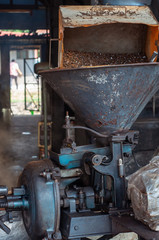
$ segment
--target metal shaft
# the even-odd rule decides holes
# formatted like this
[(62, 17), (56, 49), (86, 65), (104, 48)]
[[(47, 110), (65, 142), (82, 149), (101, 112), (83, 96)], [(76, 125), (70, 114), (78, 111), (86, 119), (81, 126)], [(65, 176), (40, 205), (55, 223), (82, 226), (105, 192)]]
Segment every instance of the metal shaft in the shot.
[(44, 142), (45, 158), (49, 157), (48, 156), (48, 148), (47, 137), (48, 139), (47, 132), (47, 94), (46, 83), (43, 79), (43, 96), (44, 112)]

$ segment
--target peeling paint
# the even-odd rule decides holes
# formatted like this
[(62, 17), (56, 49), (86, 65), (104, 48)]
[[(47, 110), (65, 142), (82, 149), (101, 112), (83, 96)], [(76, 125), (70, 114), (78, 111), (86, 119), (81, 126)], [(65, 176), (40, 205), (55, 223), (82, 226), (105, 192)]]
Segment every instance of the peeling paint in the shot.
[(108, 82), (108, 76), (104, 74), (101, 74), (98, 76), (90, 74), (88, 77), (88, 82), (95, 82), (97, 84), (104, 84)]
[(63, 27), (79, 27), (83, 26), (85, 27), (95, 25), (114, 23), (132, 23), (136, 24), (157, 25), (159, 24), (153, 13), (149, 7), (147, 6), (92, 6), (61, 6), (60, 9), (61, 15), (62, 17)]

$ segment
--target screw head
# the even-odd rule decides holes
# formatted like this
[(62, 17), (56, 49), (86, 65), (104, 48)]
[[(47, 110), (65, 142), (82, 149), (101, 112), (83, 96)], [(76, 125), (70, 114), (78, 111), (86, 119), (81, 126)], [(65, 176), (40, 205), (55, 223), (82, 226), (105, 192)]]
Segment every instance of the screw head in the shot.
[(76, 225), (75, 227), (74, 225), (74, 229), (76, 232), (79, 228), (80, 227)]

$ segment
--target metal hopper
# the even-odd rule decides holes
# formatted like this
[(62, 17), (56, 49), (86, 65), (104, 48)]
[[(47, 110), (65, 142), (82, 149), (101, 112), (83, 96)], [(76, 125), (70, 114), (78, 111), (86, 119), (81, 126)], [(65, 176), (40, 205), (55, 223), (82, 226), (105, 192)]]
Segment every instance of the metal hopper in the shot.
[(49, 84), (62, 98), (84, 122), (88, 126), (102, 133), (106, 132), (110, 133), (124, 129), (129, 129), (137, 118), (145, 106), (159, 88), (159, 63), (144, 63), (146, 64), (123, 65), (109, 66), (74, 69), (56, 69), (41, 71), (39, 72), (46, 80)]
[[(88, 126), (100, 132), (112, 133), (112, 132), (130, 128), (148, 102), (157, 91), (159, 87), (159, 63), (152, 63), (148, 62), (154, 51), (157, 51), (158, 41), (158, 28), (159, 24), (149, 7), (145, 6), (70, 6), (60, 7), (59, 14), (59, 42), (58, 69), (45, 70), (39, 72), (46, 80), (50, 85), (85, 123)], [(94, 52), (98, 54), (97, 57), (101, 54), (127, 54), (133, 54), (144, 53), (147, 59), (147, 63), (139, 63), (115, 65), (104, 64), (103, 66), (90, 66), (87, 62), (79, 68), (76, 67), (71, 70), (72, 66), (64, 69), (64, 63), (65, 53), (73, 51), (78, 52), (78, 57), (82, 53), (94, 54)], [(79, 62), (79, 57), (75, 61), (74, 56), (69, 62)]]

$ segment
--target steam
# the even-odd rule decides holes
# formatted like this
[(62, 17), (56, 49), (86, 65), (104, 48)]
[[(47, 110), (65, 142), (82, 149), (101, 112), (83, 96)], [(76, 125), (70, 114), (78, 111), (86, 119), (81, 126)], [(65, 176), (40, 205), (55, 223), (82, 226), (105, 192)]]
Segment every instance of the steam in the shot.
[[(11, 130), (4, 127), (3, 129), (1, 126), (0, 131), (0, 185), (6, 185), (10, 188), (17, 185), (18, 175), (22, 169), (20, 166), (16, 165), (15, 158), (15, 153), (13, 148), (12, 137), (12, 133), (9, 131)], [(19, 170), (18, 168), (19, 166)]]
[[(23, 168), (18, 165), (15, 158), (16, 154), (16, 149), (14, 149), (15, 140), (16, 141), (14, 137), (14, 145), (13, 142), (13, 137), (11, 131), (5, 127), (2, 127), (2, 124), (0, 124), (1, 128), (0, 129), (0, 185), (5, 185), (10, 189), (17, 186), (18, 177)], [(24, 227), (20, 211), (19, 214), (19, 219), (20, 221), (12, 223), (5, 222), (5, 223), (11, 230), (10, 234), (8, 235), (2, 230), (0, 228), (0, 239), (7, 240), (15, 240), (19, 239), (23, 240), (27, 240), (31, 239), (28, 236)], [(2, 215), (5, 213), (0, 211), (0, 215)]]

